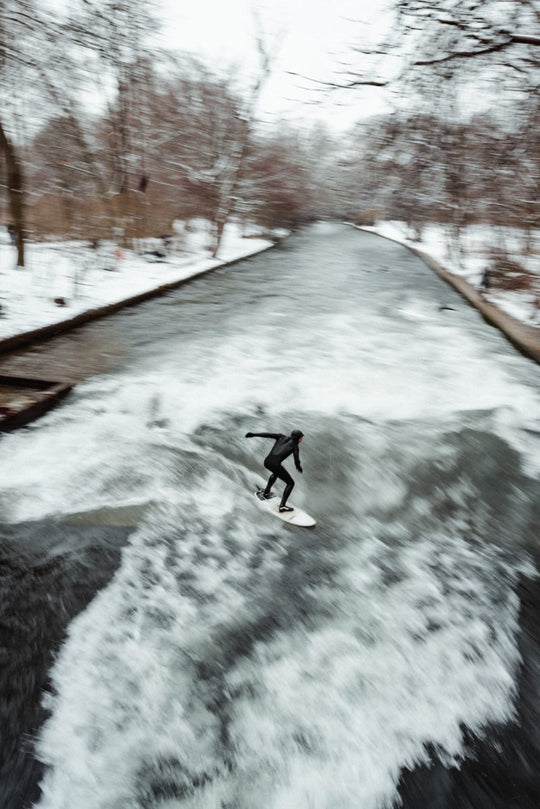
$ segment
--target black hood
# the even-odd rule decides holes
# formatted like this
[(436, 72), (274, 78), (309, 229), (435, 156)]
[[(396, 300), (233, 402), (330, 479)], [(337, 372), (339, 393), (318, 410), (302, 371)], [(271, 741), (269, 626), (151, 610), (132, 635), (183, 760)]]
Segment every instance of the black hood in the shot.
[(296, 442), (297, 442), (305, 435), (299, 430), (293, 430), (291, 433), (291, 438)]

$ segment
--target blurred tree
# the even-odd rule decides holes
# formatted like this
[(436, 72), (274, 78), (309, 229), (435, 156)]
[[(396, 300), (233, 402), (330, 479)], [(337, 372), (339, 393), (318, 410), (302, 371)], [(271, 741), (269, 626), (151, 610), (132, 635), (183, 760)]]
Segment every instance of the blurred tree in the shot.
[(348, 199), (343, 196), (345, 173), (340, 162), (342, 158), (344, 146), (342, 138), (332, 134), (326, 125), (317, 122), (306, 134), (295, 133), (296, 149), (291, 152), (304, 170), (304, 177), (306, 214), (310, 219), (317, 218), (329, 219), (344, 216), (349, 203)]
[[(146, 227), (161, 230), (170, 230), (173, 220), (203, 217), (212, 222), (216, 221), (222, 177), (227, 168), (229, 151), (239, 138), (239, 111), (241, 103), (232, 90), (228, 78), (215, 76), (206, 66), (194, 58), (169, 55), (140, 90), (131, 127), (132, 137), (140, 142), (144, 160), (145, 191), (138, 193), (146, 199)], [(109, 142), (113, 130), (108, 114), (100, 124), (100, 139), (105, 144)]]
[(28, 145), (28, 151), (31, 155), (27, 171), (27, 179), (32, 199), (29, 211), (29, 217), (33, 232), (37, 237), (53, 233), (58, 236), (67, 235), (81, 238), (87, 235), (88, 228), (95, 228), (97, 214), (89, 215), (88, 202), (96, 193), (95, 160), (89, 160), (88, 152), (81, 140), (81, 135), (84, 125), (82, 121), (62, 114), (49, 120), (34, 137)]
[[(230, 190), (231, 170), (237, 170), (235, 190), (228, 215), (257, 222), (265, 227), (292, 227), (314, 216), (335, 215), (339, 189), (336, 166), (340, 150), (336, 141), (320, 128), (303, 134), (282, 122), (249, 133), (241, 166), (233, 160), (245, 134), (241, 117), (245, 102), (234, 92), (230, 78), (216, 75), (194, 57), (169, 57), (147, 74), (126, 118), (131, 140), (141, 158), (141, 174), (133, 170), (127, 194), (136, 235), (155, 235), (172, 232), (174, 221), (204, 218), (214, 224), (214, 244), (218, 217), (223, 208), (223, 196)], [(49, 121), (31, 141), (32, 162), (28, 173), (32, 191), (32, 222), (37, 233), (64, 232), (80, 237), (106, 234), (99, 228), (102, 194), (95, 172), (109, 179), (110, 186), (117, 175), (115, 149), (110, 147), (116, 132), (110, 108), (100, 117), (62, 115)], [(89, 142), (92, 146), (92, 160), (88, 156)], [(114, 192), (113, 202), (122, 195)]]
[(312, 214), (311, 180), (305, 154), (305, 145), (294, 131), (286, 125), (281, 125), (278, 130), (253, 139), (238, 185), (238, 196), (237, 209), (245, 214), (248, 219), (270, 231), (275, 228), (295, 229), (309, 219)]
[(148, 50), (148, 39), (159, 27), (148, 0), (73, 0), (66, 27), (72, 43), (85, 54), (87, 71), (93, 69), (102, 98), (108, 99), (107, 119), (109, 127), (108, 152), (106, 164), (112, 171), (108, 182), (100, 181), (103, 191), (106, 185), (110, 190), (109, 197), (112, 203), (109, 211), (113, 218), (113, 226), (121, 229), (126, 243), (139, 233), (138, 222), (141, 218), (139, 197), (141, 177), (146, 175), (144, 163), (145, 114), (141, 104), (147, 83), (154, 76), (150, 66), (155, 56)]
[(435, 117), (427, 113), (413, 112), (409, 114), (401, 113), (382, 117), (368, 125), (367, 151), (372, 169), (372, 177), (368, 188), (372, 200), (384, 209), (389, 217), (402, 220), (408, 225), (413, 238), (420, 240), (424, 226), (431, 220), (441, 218), (441, 200), (444, 184), (444, 169), (441, 156), (442, 123)]
[(26, 82), (35, 74), (33, 70), (37, 43), (37, 29), (41, 22), (35, 4), (30, 0), (4, 0), (0, 5), (0, 152), (3, 156), (6, 167), (7, 191), (10, 214), (16, 235), (17, 253), (17, 266), (23, 267), (25, 260), (24, 252), (26, 231), (25, 216), (25, 198), (23, 162), (16, 136), (18, 122), (20, 118), (20, 108), (18, 104)]
[[(409, 113), (396, 114), (397, 129), (389, 122), (386, 131), (371, 137), (371, 163), (380, 170), (382, 162), (373, 156), (374, 140), (382, 150), (388, 149), (388, 136), (393, 132), (391, 161), (395, 172), (389, 180), (393, 189), (391, 208), (411, 224), (413, 215), (421, 222), (429, 209), (440, 218), (443, 207), (455, 259), (461, 252), (460, 236), (463, 226), (479, 215), (490, 222), (525, 223), (530, 234), (539, 217), (538, 204), (539, 169), (537, 128), (540, 110), (539, 76), (540, 60), (540, 6), (531, 0), (392, 0), (393, 21), (383, 41), (375, 46), (362, 43), (353, 49), (355, 64), (343, 80), (330, 83), (333, 87), (350, 88), (369, 83), (384, 83), (398, 90), (397, 107), (404, 111), (407, 98)], [(474, 103), (492, 111), (495, 129), (475, 131), (471, 123), (472, 98)], [(424, 194), (427, 184), (437, 189), (439, 200), (434, 206)], [(429, 128), (419, 137), (418, 127), (429, 123)], [(438, 187), (427, 181), (430, 177), (438, 179)], [(480, 188), (485, 197), (480, 201)]]
[(540, 139), (538, 135), (540, 128), (540, 91), (535, 94), (531, 94), (519, 106), (518, 129), (518, 142), (516, 146), (516, 158), (519, 165), (520, 188), (515, 200), (527, 235), (525, 248), (528, 254), (533, 250), (533, 235), (535, 229), (540, 229)]
[(526, 71), (539, 67), (540, 35), (531, 35), (530, 31), (540, 26), (540, 9), (534, 0), (453, 0), (396, 0), (395, 5), (397, 28), (409, 53), (410, 67), (435, 67), (443, 65), (449, 70), (447, 77), (462, 64), (473, 60), (516, 70)]
[(221, 244), (224, 228), (236, 204), (236, 193), (240, 176), (248, 150), (249, 142), (252, 136), (259, 98), (264, 86), (270, 75), (275, 54), (264, 39), (257, 18), (256, 20), (259, 30), (256, 36), (256, 43), (259, 60), (258, 70), (248, 95), (238, 115), (239, 125), (236, 138), (229, 142), (229, 148), (226, 161), (223, 166), (219, 186), (219, 195), (215, 221), (216, 233), (216, 240), (213, 255), (217, 256)]
[(17, 266), (24, 267), (25, 259), (24, 251), (25, 241), (24, 185), (23, 181), (22, 166), (14, 143), (8, 136), (0, 119), (0, 149), (4, 155), (6, 166), (6, 177), (10, 211), (16, 235), (17, 257)]
[(345, 219), (351, 207), (351, 194), (357, 193), (350, 181), (350, 172), (354, 170), (356, 176), (357, 163), (351, 164), (344, 160), (345, 143), (342, 137), (330, 133), (326, 126), (320, 123), (307, 130), (294, 127), (285, 121), (278, 121), (272, 129), (259, 134), (252, 142), (239, 185), (239, 202), (252, 220), (266, 228), (283, 228), (294, 229), (316, 219)]
[(246, 99), (239, 93), (230, 77), (217, 75), (195, 58), (169, 55), (164, 61), (162, 68), (153, 85), (148, 87), (145, 103), (148, 110), (146, 145), (146, 171), (151, 180), (148, 195), (155, 213), (159, 209), (164, 220), (184, 219), (203, 216), (213, 224), (214, 236), (213, 253), (217, 255), (221, 242), (225, 225), (238, 210), (240, 181), (253, 139), (253, 126), (257, 98), (270, 66), (265, 62)]
[(25, 203), (25, 146), (34, 130), (54, 115), (62, 115), (69, 124), (68, 131), (75, 136), (87, 162), (92, 164), (93, 158), (81, 128), (78, 106), (75, 100), (80, 89), (76, 79), (74, 55), (70, 48), (72, 44), (63, 20), (58, 19), (36, 0), (5, 0), (0, 5), (0, 150), (3, 154), (7, 165), (7, 185), (11, 214), (17, 237), (17, 264), (24, 267), (24, 247), (27, 229), (26, 220), (27, 207)]
[(524, 250), (533, 248), (532, 230), (538, 225), (538, 193), (540, 173), (540, 148), (531, 135), (534, 117), (529, 115), (535, 107), (529, 98), (531, 110), (516, 101), (511, 116), (482, 112), (466, 122), (448, 114), (443, 116), (444, 104), (438, 114), (403, 111), (369, 120), (356, 127), (350, 138), (359, 143), (358, 150), (349, 149), (350, 160), (362, 167), (356, 176), (358, 191), (356, 199), (360, 215), (356, 217), (360, 224), (370, 224), (371, 208), (375, 208), (375, 217), (400, 220), (407, 223), (413, 236), (420, 238), (423, 228), (430, 223), (447, 224), (448, 252), (455, 263), (461, 260), (463, 248), (461, 237), (464, 227), (474, 223), (488, 223), (493, 226), (491, 233), (496, 235), (498, 252), (505, 251), (505, 230), (507, 226), (525, 230), (528, 240)]
[(484, 71), (492, 75), (516, 77), (521, 88), (534, 92), (538, 85), (537, 72), (540, 65), (540, 8), (535, 0), (389, 0), (389, 16), (385, 33), (381, 41), (372, 46), (370, 34), (362, 26), (351, 51), (352, 59), (335, 80), (321, 83), (328, 87), (351, 89), (367, 85), (385, 87), (412, 81), (414, 76), (438, 75), (446, 80), (474, 76), (476, 80)]

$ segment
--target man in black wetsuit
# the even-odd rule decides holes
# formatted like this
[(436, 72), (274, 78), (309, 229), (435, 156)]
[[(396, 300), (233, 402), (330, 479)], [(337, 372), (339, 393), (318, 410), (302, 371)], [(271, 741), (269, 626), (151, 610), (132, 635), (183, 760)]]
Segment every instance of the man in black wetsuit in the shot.
[(279, 508), (279, 512), (289, 512), (295, 510), (291, 507), (286, 505), (287, 500), (295, 484), (293, 479), (281, 463), (292, 454), (294, 459), (296, 469), (302, 474), (302, 469), (299, 457), (299, 444), (302, 440), (304, 434), (299, 430), (293, 430), (289, 436), (272, 433), (246, 433), (246, 438), (257, 437), (271, 438), (275, 441), (274, 445), (264, 461), (264, 467), (272, 472), (262, 496), (268, 500), (271, 496), (271, 488), (279, 477), (286, 485)]

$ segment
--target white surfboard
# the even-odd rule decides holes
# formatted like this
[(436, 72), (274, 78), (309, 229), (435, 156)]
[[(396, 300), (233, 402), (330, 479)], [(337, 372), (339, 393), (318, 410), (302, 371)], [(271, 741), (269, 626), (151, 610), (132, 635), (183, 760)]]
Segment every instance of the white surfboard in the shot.
[(290, 503), (287, 504), (293, 507), (293, 511), (287, 512), (280, 512), (279, 509), (281, 498), (277, 496), (267, 499), (262, 497), (262, 491), (255, 492), (255, 498), (257, 503), (261, 509), (277, 517), (287, 523), (302, 527), (312, 527), (316, 525), (316, 521), (308, 514), (304, 511), (294, 506)]

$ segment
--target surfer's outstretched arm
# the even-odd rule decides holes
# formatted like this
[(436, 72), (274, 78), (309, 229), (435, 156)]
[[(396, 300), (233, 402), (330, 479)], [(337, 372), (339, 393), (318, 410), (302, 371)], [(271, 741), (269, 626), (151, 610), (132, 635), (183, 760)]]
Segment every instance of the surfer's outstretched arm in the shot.
[(246, 438), (256, 437), (260, 437), (271, 438), (271, 439), (276, 440), (280, 437), (280, 434), (270, 433), (259, 433), (247, 432), (245, 435)]

